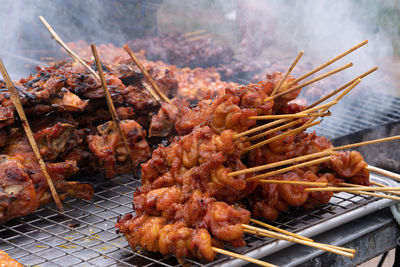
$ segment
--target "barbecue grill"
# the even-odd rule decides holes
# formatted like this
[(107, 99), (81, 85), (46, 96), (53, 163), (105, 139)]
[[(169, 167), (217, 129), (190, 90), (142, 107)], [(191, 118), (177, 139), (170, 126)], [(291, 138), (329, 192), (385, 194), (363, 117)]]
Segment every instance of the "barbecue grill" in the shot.
[[(140, 177), (132, 177), (132, 175), (124, 175), (109, 181), (100, 176), (90, 176), (83, 179), (94, 184), (95, 194), (91, 201), (74, 199), (68, 199), (64, 201), (66, 212), (60, 213), (54, 203), (41, 208), (32, 214), (9, 221), (0, 228), (0, 250), (3, 250), (16, 260), (27, 266), (177, 266), (184, 266), (176, 258), (146, 251), (132, 251), (124, 237), (115, 232), (115, 223), (120, 216), (132, 212), (132, 198), (135, 191), (140, 185)], [(313, 128), (318, 134), (328, 137), (336, 146), (390, 135), (398, 132), (400, 123), (399, 98), (388, 95), (358, 92), (357, 96), (345, 104), (341, 103), (331, 109), (333, 114), (340, 113), (340, 118), (335, 116), (324, 118), (323, 123)], [(390, 205), (394, 201), (345, 193), (334, 194), (329, 205), (310, 211), (294, 210), (284, 213), (272, 224), (283, 229), (310, 237), (347, 221), (355, 219)], [(239, 248), (227, 247), (231, 251), (256, 257), (264, 257), (288, 246), (286, 242), (255, 236), (247, 236), (245, 240), (248, 245)], [(368, 148), (360, 148), (368, 163), (400, 173), (400, 155), (398, 151), (387, 149), (390, 153), (388, 158), (376, 157), (376, 152)], [(239, 260), (233, 260), (226, 256), (219, 255), (215, 261), (206, 265), (238, 266), (246, 263)], [(250, 81), (252, 74), (245, 77), (231, 77), (230, 80), (244, 84)], [(373, 178), (382, 183), (397, 186), (386, 177), (375, 176)], [(195, 267), (203, 264), (195, 260), (186, 260)], [(39, 60), (48, 61), (44, 57)], [(391, 143), (387, 147), (395, 145)]]
[[(60, 213), (54, 204), (46, 206), (27, 216), (15, 219), (5, 224), (0, 231), (0, 249), (5, 251), (11, 256), (25, 265), (32, 266), (163, 266), (181, 266), (173, 256), (164, 256), (160, 254), (143, 251), (133, 252), (123, 236), (116, 234), (114, 225), (118, 216), (132, 212), (132, 197), (135, 190), (141, 183), (127, 174), (109, 181), (101, 177), (88, 177), (88, 181), (95, 181), (95, 195), (91, 201), (71, 199), (64, 202), (66, 210), (64, 214)], [(335, 194), (327, 206), (307, 212), (293, 210), (280, 216), (279, 220), (272, 223), (280, 228), (299, 233), (307, 232), (307, 236), (312, 236), (328, 229), (387, 206), (394, 202), (390, 200), (379, 200), (373, 197), (361, 196), (345, 193)], [(236, 249), (230, 246), (229, 249), (241, 254), (264, 249), (276, 240), (254, 236), (246, 236), (247, 245)], [(218, 256), (217, 260), (207, 265), (225, 264), (230, 267), (232, 263), (227, 256)], [(263, 254), (269, 254), (288, 245), (280, 243), (279, 247), (275, 245)], [(194, 266), (201, 266), (200, 262), (188, 260)], [(393, 185), (393, 182), (384, 179), (379, 181)], [(332, 221), (331, 225), (322, 223)], [(244, 262), (235, 262), (235, 264), (244, 264)], [(255, 254), (259, 257), (263, 255), (259, 253)]]

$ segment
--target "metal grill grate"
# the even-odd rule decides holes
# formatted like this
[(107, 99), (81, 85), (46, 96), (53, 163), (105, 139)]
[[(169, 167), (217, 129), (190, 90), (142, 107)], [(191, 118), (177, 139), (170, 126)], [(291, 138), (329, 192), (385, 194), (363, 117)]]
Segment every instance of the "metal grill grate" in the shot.
[(354, 97), (354, 101), (343, 102), (339, 102), (339, 104), (331, 109), (334, 116), (324, 118), (322, 123), (313, 128), (319, 135), (323, 135), (330, 139), (334, 139), (368, 129), (377, 127), (394, 122), (400, 122), (400, 98), (397, 98), (387, 95), (368, 92)]
[[(54, 204), (41, 208), (36, 212), (27, 216), (13, 220), (0, 227), (0, 249), (5, 251), (12, 257), (27, 266), (117, 266), (181, 266), (173, 256), (163, 256), (159, 254), (145, 251), (137, 252), (132, 251), (123, 237), (116, 234), (114, 226), (118, 216), (132, 212), (132, 201), (133, 193), (140, 182), (127, 175), (109, 181), (96, 177), (95, 195), (92, 201), (72, 199), (65, 201), (66, 213), (60, 214)], [(284, 229), (296, 232), (357, 208), (376, 199), (369, 197), (363, 197), (345, 193), (340, 193), (333, 197), (330, 204), (319, 209), (310, 211), (292, 211), (283, 215), (274, 224)], [(246, 236), (247, 246), (239, 248), (228, 247), (228, 249), (240, 253), (244, 253), (272, 242), (272, 239), (252, 236)], [(224, 256), (218, 256), (217, 260), (210, 264), (220, 263), (229, 259)], [(194, 261), (190, 261), (195, 267), (202, 264)]]

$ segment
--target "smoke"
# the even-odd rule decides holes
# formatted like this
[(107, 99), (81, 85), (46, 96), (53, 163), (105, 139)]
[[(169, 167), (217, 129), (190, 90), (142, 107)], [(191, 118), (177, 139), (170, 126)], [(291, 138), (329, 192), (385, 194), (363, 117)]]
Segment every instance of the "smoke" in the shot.
[(45, 18), (65, 42), (81, 40), (98, 44), (109, 43), (120, 46), (133, 37), (139, 37), (146, 33), (155, 33), (155, 15), (159, 0), (142, 1), (134, 0), (119, 0), (115, 1), (101, 0), (86, 0), (82, 1), (62, 0), (1, 0), (0, 30), (2, 34), (0, 38), (0, 55), (11, 75), (15, 79), (23, 77), (32, 72), (33, 67), (50, 58), (58, 58), (63, 55), (59, 46), (51, 39), (49, 34), (38, 18), (41, 14)]
[[(375, 108), (379, 102), (383, 103), (389, 99), (380, 96), (385, 94), (398, 95), (396, 75), (390, 75), (389, 69), (394, 65), (394, 52), (393, 43), (399, 42), (399, 10), (396, 1), (337, 1), (321, 0), (317, 1), (309, 0), (298, 1), (290, 0), (248, 0), (239, 2), (236, 16), (243, 29), (242, 37), (251, 52), (264, 60), (279, 59), (285, 58), (289, 55), (290, 60), (285, 61), (287, 69), (299, 51), (303, 50), (305, 54), (296, 68), (295, 75), (305, 74), (306, 65), (310, 62), (308, 69), (314, 68), (347, 50), (363, 40), (368, 39), (369, 43), (315, 75), (319, 75), (331, 69), (339, 67), (350, 62), (354, 63), (353, 67), (326, 79), (326, 81), (317, 83), (313, 86), (324, 89), (325, 94), (375, 66), (379, 67), (378, 71), (363, 79), (362, 83), (347, 96), (343, 100), (337, 107), (332, 108), (333, 116), (325, 119), (322, 126), (316, 129), (340, 129), (341, 125), (356, 125), (363, 121), (369, 121), (384, 111)], [(363, 97), (363, 107), (352, 110), (353, 102)]]

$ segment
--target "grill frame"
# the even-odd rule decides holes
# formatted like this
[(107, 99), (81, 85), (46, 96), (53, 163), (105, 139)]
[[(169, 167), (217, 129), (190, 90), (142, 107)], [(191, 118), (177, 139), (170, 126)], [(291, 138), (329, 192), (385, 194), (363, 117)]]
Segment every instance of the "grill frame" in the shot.
[[(96, 179), (95, 194), (92, 201), (71, 199), (65, 201), (66, 213), (60, 214), (54, 204), (50, 204), (27, 216), (15, 219), (0, 227), (0, 248), (25, 265), (58, 266), (181, 266), (173, 256), (162, 256), (161, 254), (144, 251), (140, 253), (132, 251), (122, 236), (115, 234), (114, 224), (119, 216), (133, 211), (131, 203), (134, 191), (141, 182), (125, 175), (111, 180), (106, 180), (99, 177), (91, 177), (90, 180)], [(332, 198), (333, 202), (319, 209), (308, 211), (294, 211), (283, 214), (278, 221), (273, 224), (284, 229), (298, 233), (307, 233), (308, 229), (318, 227), (341, 215), (351, 213), (382, 200), (367, 196), (363, 197), (341, 192), (342, 195), (336, 195)], [(245, 240), (248, 244), (244, 247), (234, 249), (229, 245), (226, 249), (259, 258), (275, 251), (269, 249), (265, 255), (265, 247), (269, 245), (275, 249), (290, 246), (288, 242), (278, 241), (268, 238), (252, 236), (246, 236)], [(225, 256), (219, 255), (215, 261), (206, 265), (241, 265), (245, 262), (232, 260)], [(202, 263), (192, 260), (187, 260), (194, 266), (200, 266)], [(311, 236), (319, 232), (315, 231), (306, 235)], [(74, 228), (70, 228), (71, 224), (80, 224)], [(385, 201), (387, 205), (391, 201)], [(343, 212), (337, 212), (339, 208)]]

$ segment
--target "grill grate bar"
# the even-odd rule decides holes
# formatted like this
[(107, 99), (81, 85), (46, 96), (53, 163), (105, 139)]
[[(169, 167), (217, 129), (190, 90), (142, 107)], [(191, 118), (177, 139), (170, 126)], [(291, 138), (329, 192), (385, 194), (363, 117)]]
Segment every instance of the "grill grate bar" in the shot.
[[(131, 204), (133, 193), (140, 182), (128, 176), (122, 176), (112, 180), (106, 180), (98, 178), (93, 202), (85, 200), (69, 199), (65, 202), (67, 211), (63, 214), (58, 211), (54, 204), (49, 205), (30, 215), (10, 221), (0, 229), (0, 248), (8, 252), (23, 264), (29, 265), (34, 259), (41, 266), (57, 266), (62, 265), (66, 262), (76, 265), (82, 266), (86, 264), (93, 266), (132, 266), (136, 265), (143, 266), (183, 266), (173, 257), (144, 251), (140, 253), (131, 250), (122, 236), (116, 235), (113, 227), (117, 216), (133, 211)], [(361, 196), (345, 193), (340, 193), (333, 196), (329, 205), (310, 211), (292, 210), (282, 215), (279, 220), (270, 223), (278, 227), (294, 232), (298, 232), (329, 219), (357, 208), (376, 199), (366, 196)], [(275, 241), (274, 239), (255, 236), (245, 235), (247, 246), (240, 248), (234, 248), (228, 245), (227, 249), (239, 253), (245, 253)], [(208, 266), (226, 261), (230, 257), (218, 255), (217, 259)], [(43, 243), (47, 248), (42, 249), (36, 248), (32, 250), (27, 247)], [(41, 254), (48, 250), (52, 250), (51, 258)], [(198, 267), (202, 264), (194, 260), (188, 260), (193, 265)], [(75, 228), (71, 229), (70, 224), (78, 224)], [(63, 245), (69, 248), (63, 249)]]

